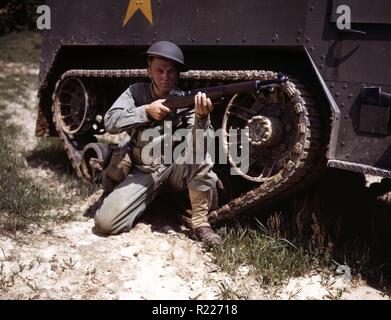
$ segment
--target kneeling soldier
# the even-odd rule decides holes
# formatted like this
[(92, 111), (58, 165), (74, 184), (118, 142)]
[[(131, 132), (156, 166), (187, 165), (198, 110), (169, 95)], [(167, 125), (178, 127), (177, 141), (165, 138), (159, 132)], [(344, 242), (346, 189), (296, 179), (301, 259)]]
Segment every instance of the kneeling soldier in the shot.
[[(131, 85), (117, 100), (105, 115), (105, 126), (107, 131), (112, 134), (116, 134), (127, 131), (131, 139), (125, 143), (131, 146), (132, 161), (134, 162), (132, 169), (104, 200), (95, 217), (95, 227), (98, 232), (104, 234), (116, 234), (129, 231), (132, 227), (136, 218), (141, 215), (159, 192), (164, 188), (170, 187), (174, 191), (188, 190), (192, 209), (190, 218), (191, 228), (197, 238), (209, 245), (221, 244), (221, 238), (212, 230), (207, 218), (207, 214), (217, 203), (216, 183), (218, 179), (212, 168), (213, 164), (207, 154), (202, 163), (175, 163), (170, 164), (160, 163), (156, 164), (144, 161), (142, 150), (151, 141), (143, 141), (142, 134), (145, 128), (153, 128), (163, 135), (163, 127), (159, 121), (166, 119), (171, 110), (162, 104), (173, 89), (178, 90), (179, 72), (185, 67), (183, 54), (181, 50), (176, 44), (166, 41), (158, 41), (147, 50), (148, 62), (148, 75), (151, 81), (147, 83), (136, 83)], [(211, 134), (210, 113), (214, 109), (211, 100), (204, 94), (199, 93), (195, 98), (195, 107), (193, 111), (185, 113), (180, 117), (181, 121), (171, 121), (172, 129), (186, 128), (191, 130), (193, 142), (193, 150), (199, 151), (197, 147), (195, 130), (202, 129), (207, 134)], [(161, 139), (161, 136), (154, 139)]]

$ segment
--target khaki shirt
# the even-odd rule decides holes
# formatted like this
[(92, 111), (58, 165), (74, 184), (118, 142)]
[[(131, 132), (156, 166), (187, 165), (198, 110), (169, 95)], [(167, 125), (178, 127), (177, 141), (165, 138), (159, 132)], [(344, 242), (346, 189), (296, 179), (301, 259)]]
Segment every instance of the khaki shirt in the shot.
[[(131, 145), (134, 151), (133, 155), (137, 164), (143, 164), (141, 160), (140, 153), (143, 147), (148, 144), (162, 143), (164, 128), (162, 122), (155, 121), (147, 116), (146, 109), (147, 105), (158, 99), (153, 89), (152, 83), (139, 82), (131, 85), (128, 89), (124, 91), (118, 99), (114, 103), (105, 115), (104, 120), (105, 127), (107, 132), (113, 134), (118, 134), (125, 131), (129, 134)], [(179, 117), (175, 117), (171, 122), (173, 133), (176, 129), (183, 128), (192, 129), (192, 133), (197, 129), (212, 129), (209, 116), (202, 119), (195, 118), (194, 110), (190, 110)], [(149, 128), (153, 128), (159, 132), (161, 136), (157, 136), (150, 141), (142, 141), (141, 136), (144, 130)], [(196, 133), (192, 136), (195, 149), (198, 146), (195, 142)], [(185, 109), (177, 109), (176, 112), (179, 113)], [(209, 135), (212, 131), (207, 130)]]

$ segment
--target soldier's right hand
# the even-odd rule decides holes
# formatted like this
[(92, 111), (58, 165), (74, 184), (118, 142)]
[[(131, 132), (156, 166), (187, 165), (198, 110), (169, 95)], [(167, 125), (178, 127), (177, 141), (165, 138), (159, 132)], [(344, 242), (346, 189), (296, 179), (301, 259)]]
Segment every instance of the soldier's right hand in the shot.
[(164, 119), (171, 110), (165, 106), (164, 107), (163, 102), (166, 100), (164, 99), (159, 99), (146, 106), (146, 113), (152, 118), (159, 121)]

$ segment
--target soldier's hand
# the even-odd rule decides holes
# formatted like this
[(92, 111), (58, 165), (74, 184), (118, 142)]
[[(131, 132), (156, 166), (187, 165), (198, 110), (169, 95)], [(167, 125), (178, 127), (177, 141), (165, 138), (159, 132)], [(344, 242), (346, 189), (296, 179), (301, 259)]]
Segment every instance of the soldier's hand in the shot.
[(146, 110), (147, 114), (154, 119), (159, 121), (164, 119), (171, 110), (165, 106), (164, 107), (163, 102), (166, 100), (164, 99), (160, 99), (158, 100), (157, 100), (148, 105), (147, 104)]
[(214, 107), (209, 97), (208, 99), (205, 93), (198, 92), (196, 96), (195, 94), (194, 100), (195, 108), (195, 114), (197, 118), (204, 118), (208, 116), (208, 114), (212, 112)]

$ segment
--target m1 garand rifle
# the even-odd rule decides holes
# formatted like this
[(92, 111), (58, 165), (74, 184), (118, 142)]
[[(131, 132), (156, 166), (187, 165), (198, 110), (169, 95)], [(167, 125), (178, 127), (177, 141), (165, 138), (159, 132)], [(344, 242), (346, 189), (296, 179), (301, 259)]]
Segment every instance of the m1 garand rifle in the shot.
[(198, 94), (198, 92), (204, 93), (212, 100), (224, 97), (251, 91), (261, 92), (272, 85), (281, 84), (288, 81), (288, 76), (279, 73), (276, 79), (266, 80), (256, 80), (233, 83), (219, 86), (196, 89), (188, 91), (183, 91), (173, 90), (163, 103), (163, 105), (172, 110), (173, 115), (179, 109), (181, 110), (180, 114), (187, 112), (194, 107), (194, 96)]

